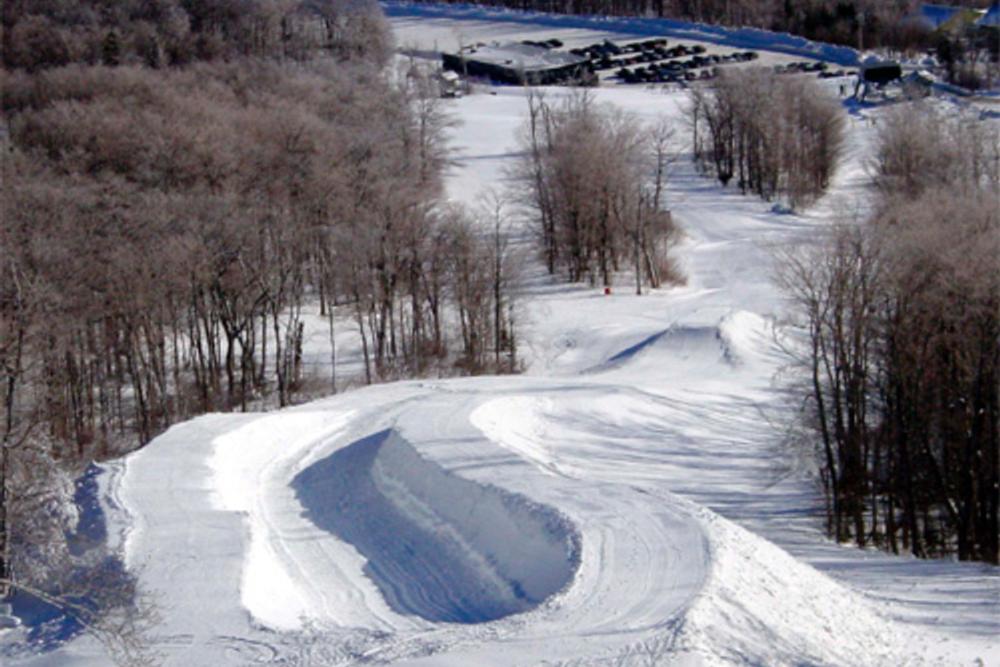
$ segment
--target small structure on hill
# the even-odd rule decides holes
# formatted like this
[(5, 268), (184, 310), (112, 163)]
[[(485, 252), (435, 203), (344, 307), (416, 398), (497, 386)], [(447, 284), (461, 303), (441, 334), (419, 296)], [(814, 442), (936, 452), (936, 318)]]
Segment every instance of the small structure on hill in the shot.
[(887, 84), (900, 81), (902, 77), (902, 67), (894, 61), (876, 61), (863, 64), (858, 71), (858, 78), (855, 90), (855, 98), (863, 101), (872, 88), (883, 89)]
[(481, 44), (462, 48), (456, 53), (443, 53), (442, 57), (444, 69), (456, 72), (464, 76), (483, 77), (495, 82), (522, 85), (546, 85), (585, 80), (590, 74), (587, 58), (570, 53), (558, 51), (546, 44), (532, 43), (494, 43), (489, 45)]
[(456, 71), (445, 70), (440, 72), (437, 78), (441, 96), (445, 98), (453, 98), (462, 96), (462, 90), (461, 79)]

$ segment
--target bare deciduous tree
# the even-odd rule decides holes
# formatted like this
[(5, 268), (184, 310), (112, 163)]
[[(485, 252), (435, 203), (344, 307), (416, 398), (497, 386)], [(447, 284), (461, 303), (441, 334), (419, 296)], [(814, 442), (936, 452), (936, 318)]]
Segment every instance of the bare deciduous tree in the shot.
[(704, 171), (713, 173), (724, 186), (734, 179), (743, 192), (752, 192), (769, 201), (777, 197), (786, 198), (792, 207), (809, 204), (824, 192), (833, 176), (842, 151), (844, 120), (838, 103), (812, 80), (781, 78), (769, 70), (758, 68), (724, 71), (711, 89), (692, 88), (689, 118), (694, 137), (695, 159)]
[(658, 287), (664, 278), (675, 279), (676, 275), (664, 275), (665, 254), (677, 236), (663, 198), (667, 168), (671, 160), (670, 129), (662, 125), (649, 132), (632, 117), (610, 107), (597, 105), (590, 93), (584, 92), (567, 97), (559, 108), (554, 108), (541, 96), (528, 94), (529, 113), (522, 135), (523, 157), (512, 172), (513, 181), (527, 193), (519, 201), (536, 221), (541, 251), (551, 273), (564, 268), (569, 280), (612, 285), (614, 275), (632, 258), (637, 279)]
[(1000, 278), (995, 261), (1000, 254), (1000, 224), (995, 207), (1000, 188), (995, 166), (996, 134), (988, 125), (964, 116), (945, 120), (935, 111), (919, 106), (895, 112), (881, 131), (874, 175), (880, 196), (871, 219), (836, 229), (829, 244), (790, 254), (783, 258), (782, 282), (796, 304), (810, 343), (802, 355), (808, 423), (816, 434), (822, 483), (828, 499), (828, 529), (836, 539), (912, 553), (921, 557), (955, 554), (961, 559), (998, 563), (1000, 426)]

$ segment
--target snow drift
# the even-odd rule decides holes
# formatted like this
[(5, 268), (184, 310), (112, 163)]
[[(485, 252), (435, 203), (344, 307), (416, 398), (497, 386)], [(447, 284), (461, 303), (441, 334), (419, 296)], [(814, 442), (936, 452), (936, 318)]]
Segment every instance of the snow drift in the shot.
[(309, 520), (352, 545), (367, 559), (366, 571), (395, 611), (438, 622), (475, 623), (486, 622), (531, 609), (569, 584), (579, 564), (579, 537), (570, 522), (555, 511), (498, 488), (463, 479), (420, 457), (410, 443), (393, 430), (385, 430), (360, 440), (309, 466), (295, 477), (292, 484)]

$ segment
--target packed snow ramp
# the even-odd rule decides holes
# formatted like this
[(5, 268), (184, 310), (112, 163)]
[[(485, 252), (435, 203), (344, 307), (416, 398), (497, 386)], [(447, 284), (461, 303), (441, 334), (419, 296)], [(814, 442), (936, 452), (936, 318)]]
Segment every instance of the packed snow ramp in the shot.
[(362, 439), (307, 467), (292, 482), (308, 519), (356, 548), (367, 561), (365, 572), (374, 581), (393, 610), (438, 622), (475, 623), (486, 622), (531, 609), (569, 584), (579, 564), (579, 539), (570, 522), (554, 511), (518, 495), (463, 479), (420, 457), (414, 448), (396, 432), (388, 429)]

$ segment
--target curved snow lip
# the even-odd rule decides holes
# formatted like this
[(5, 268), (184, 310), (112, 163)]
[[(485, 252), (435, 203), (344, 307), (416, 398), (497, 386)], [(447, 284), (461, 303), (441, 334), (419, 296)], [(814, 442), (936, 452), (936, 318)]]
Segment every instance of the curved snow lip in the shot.
[(530, 610), (565, 588), (572, 580), (580, 564), (580, 537), (573, 524), (556, 510), (510, 492), (464, 479), (421, 457), (414, 447), (394, 430), (384, 430), (357, 441), (306, 468), (291, 481), (308, 520), (354, 546), (367, 561), (364, 570), (394, 611), (436, 622), (483, 623)]
[(672, 326), (648, 336), (624, 349), (619, 351), (604, 361), (583, 371), (584, 374), (594, 374), (618, 369), (636, 361), (640, 357), (647, 358), (651, 355), (658, 354), (665, 365), (709, 366), (718, 364), (730, 368), (737, 367), (739, 360), (720, 326)]

